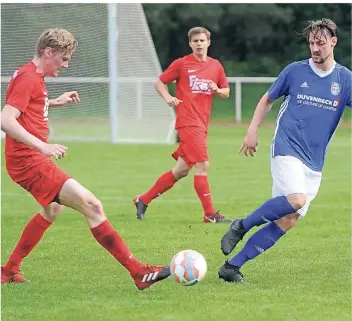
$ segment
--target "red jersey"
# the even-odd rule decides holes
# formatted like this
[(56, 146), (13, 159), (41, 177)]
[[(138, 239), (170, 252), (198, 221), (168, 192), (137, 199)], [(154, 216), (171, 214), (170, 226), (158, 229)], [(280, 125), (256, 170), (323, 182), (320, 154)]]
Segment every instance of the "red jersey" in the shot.
[(203, 129), (207, 130), (210, 121), (211, 107), (214, 93), (211, 90), (208, 84), (210, 80), (216, 83), (219, 88), (230, 88), (225, 74), (224, 69), (219, 61), (208, 56), (206, 61), (199, 61), (192, 53), (174, 61), (160, 76), (160, 80), (166, 84), (176, 81), (176, 98), (182, 101), (176, 108), (176, 129), (183, 127), (190, 126), (202, 127)]
[[(6, 92), (6, 98), (5, 103), (19, 109), (21, 113), (17, 120), (27, 131), (41, 140), (47, 143), (48, 137), (48, 114), (49, 102), (47, 90), (45, 86), (44, 78), (42, 74), (37, 73), (35, 64), (30, 62), (19, 68), (14, 74), (10, 82)], [(5, 150), (6, 158), (17, 157), (32, 155), (45, 156), (37, 150), (18, 141), (7, 135), (6, 136), (6, 143)]]

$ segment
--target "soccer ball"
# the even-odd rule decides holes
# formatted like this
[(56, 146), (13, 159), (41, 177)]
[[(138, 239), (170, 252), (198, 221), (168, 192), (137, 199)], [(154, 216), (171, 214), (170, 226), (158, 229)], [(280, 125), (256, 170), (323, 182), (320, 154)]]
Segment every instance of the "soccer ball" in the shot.
[(173, 258), (170, 265), (171, 271), (171, 275), (176, 282), (186, 286), (194, 285), (200, 281), (204, 279), (207, 271), (207, 264), (205, 259), (203, 255), (193, 250), (185, 250), (176, 254)]

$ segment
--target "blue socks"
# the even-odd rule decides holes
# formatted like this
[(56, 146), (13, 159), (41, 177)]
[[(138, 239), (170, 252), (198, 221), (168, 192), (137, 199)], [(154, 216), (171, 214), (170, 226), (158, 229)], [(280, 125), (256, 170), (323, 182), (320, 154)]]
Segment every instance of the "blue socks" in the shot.
[[(274, 245), (286, 232), (279, 227), (275, 222), (271, 222), (259, 230), (250, 237), (245, 245), (240, 252), (233, 257), (229, 262), (230, 264), (235, 266), (240, 267), (249, 260), (254, 258), (268, 249)], [(264, 205), (268, 203), (267, 201)]]
[(289, 214), (295, 213), (296, 211), (288, 201), (285, 196), (278, 196), (280, 197), (273, 198), (267, 201), (260, 207), (254, 211), (249, 215), (242, 221), (243, 226), (246, 232), (250, 230), (253, 226), (259, 226), (265, 223), (274, 221)]

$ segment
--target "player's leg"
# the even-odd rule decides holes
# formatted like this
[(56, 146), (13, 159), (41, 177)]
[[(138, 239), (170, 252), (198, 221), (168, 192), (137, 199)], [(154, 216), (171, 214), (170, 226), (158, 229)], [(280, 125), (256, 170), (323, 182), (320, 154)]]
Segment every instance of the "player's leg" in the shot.
[(228, 232), (226, 232), (221, 241), (221, 248), (224, 254), (229, 255), (243, 237), (252, 227), (275, 221), (289, 214), (296, 213), (299, 209), (303, 207), (307, 199), (307, 192), (305, 168), (302, 162), (294, 157), (285, 156), (272, 157), (271, 166), (273, 181), (273, 198), (268, 200), (244, 219), (237, 219), (232, 223)]
[(188, 175), (190, 169), (184, 160), (180, 157), (176, 160), (176, 164), (174, 168), (162, 174), (148, 191), (141, 195), (135, 196), (134, 201), (137, 210), (136, 215), (138, 220), (144, 220), (144, 216), (148, 206), (151, 201), (164, 193), (168, 190), (171, 189), (178, 180)]
[(225, 264), (219, 269), (219, 278), (223, 279), (224, 281), (238, 283), (247, 283), (244, 278), (242, 273), (240, 271), (241, 267), (248, 261), (253, 259), (263, 253), (276, 244), (279, 239), (286, 234), (286, 232), (296, 224), (299, 214), (295, 213), (293, 214), (289, 214), (275, 222), (270, 222), (253, 234), (247, 241), (244, 247), (230, 260), (225, 262)]
[(186, 156), (183, 150), (186, 135), (184, 130), (179, 130), (180, 140), (179, 146), (177, 150), (171, 156), (176, 160), (176, 164), (174, 168), (162, 174), (151, 187), (151, 188), (141, 195), (136, 195), (133, 201), (135, 205), (137, 210), (136, 215), (138, 220), (144, 220), (144, 216), (148, 206), (152, 200), (158, 197), (173, 187), (176, 182), (189, 174), (191, 167), (188, 165)]
[(134, 278), (136, 286), (140, 289), (146, 288), (154, 283), (163, 279), (170, 275), (169, 267), (150, 266), (143, 264), (135, 258), (118, 232), (114, 229), (105, 215), (101, 202), (89, 191), (73, 179), (69, 179), (64, 184), (59, 194), (60, 203), (64, 205), (72, 208), (78, 211), (84, 215), (87, 221), (93, 236), (105, 249), (129, 271), (130, 275)]
[(28, 282), (20, 272), (20, 266), (25, 257), (27, 257), (30, 253), (43, 237), (46, 231), (55, 220), (64, 207), (55, 202), (54, 202), (44, 207), (43, 207), (41, 211), (32, 217), (23, 230), (21, 237), (9, 258), (7, 262), (2, 268), (2, 274), (1, 283), (7, 283), (14, 282), (21, 283)]
[(210, 188), (208, 180), (208, 172), (210, 164), (207, 143), (207, 134), (205, 130), (197, 127), (190, 127), (186, 133), (182, 150), (189, 166), (194, 168), (194, 188), (203, 208), (203, 222), (208, 223), (217, 223), (230, 222), (233, 220), (230, 220), (221, 215), (214, 207), (212, 201)]
[[(273, 172), (273, 198), (277, 197), (292, 190), (299, 190), (306, 191), (307, 194), (303, 193), (305, 202), (303, 206), (295, 213), (286, 215), (264, 226), (250, 237), (241, 251), (238, 252), (230, 261), (225, 263), (221, 268), (219, 272), (219, 277), (230, 282), (243, 282), (243, 276), (239, 271), (242, 266), (249, 260), (253, 259), (275, 245), (278, 240), (297, 224), (298, 219), (305, 216), (309, 207), (310, 203), (317, 195), (321, 181), (321, 173), (310, 170), (309, 168), (302, 164), (295, 166), (291, 163), (298, 163), (294, 160), (288, 160), (291, 164), (291, 168), (295, 176), (302, 177), (293, 184), (302, 185), (301, 189), (293, 186), (287, 188), (288, 183), (285, 184), (280, 180), (275, 179), (275, 169)], [(293, 206), (298, 205), (302, 205), (303, 200), (295, 194), (288, 195), (287, 198)], [(281, 173), (280, 178), (285, 178), (285, 171)]]
[[(230, 223), (233, 221), (225, 217), (218, 211), (214, 208), (212, 200), (210, 186), (208, 180), (208, 172), (210, 164), (209, 160), (201, 161), (196, 163), (194, 167), (194, 188), (201, 203), (203, 208), (203, 221), (206, 223)], [(195, 158), (198, 159), (208, 159), (208, 153), (206, 145), (202, 147), (199, 144), (199, 149)]]

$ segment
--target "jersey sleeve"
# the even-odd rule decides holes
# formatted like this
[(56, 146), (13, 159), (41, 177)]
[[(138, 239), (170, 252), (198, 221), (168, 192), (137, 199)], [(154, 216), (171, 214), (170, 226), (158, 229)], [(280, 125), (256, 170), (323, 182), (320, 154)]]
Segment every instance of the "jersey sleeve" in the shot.
[(181, 58), (179, 58), (171, 63), (169, 67), (159, 76), (160, 80), (165, 84), (168, 84), (176, 80), (178, 80), (183, 63), (183, 59)]
[(8, 94), (6, 98), (6, 102), (5, 103), (14, 107), (18, 109), (23, 113), (26, 109), (30, 100), (32, 87), (31, 82), (31, 81), (28, 76), (24, 73), (24, 74), (20, 75), (13, 79), (8, 89)]
[(217, 84), (219, 88), (229, 88), (229, 84), (223, 67), (219, 62), (219, 79)]
[(277, 78), (274, 82), (270, 87), (268, 91), (268, 93), (270, 100), (274, 100), (280, 97), (289, 93), (290, 86), (291, 72), (293, 64), (290, 64), (281, 71)]

